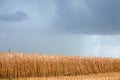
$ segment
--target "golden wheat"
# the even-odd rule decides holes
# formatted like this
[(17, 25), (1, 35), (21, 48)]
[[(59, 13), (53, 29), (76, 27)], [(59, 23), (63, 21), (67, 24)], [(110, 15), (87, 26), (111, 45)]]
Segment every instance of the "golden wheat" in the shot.
[(98, 73), (115, 72), (120, 72), (120, 58), (110, 58), (92, 57), (88, 57), (70, 56), (57, 56), (49, 55), (31, 54), (26, 54), (10, 53), (0, 52), (0, 78), (8, 78), (8, 79), (24, 77), (42, 77), (59, 76), (68, 76), (85, 75), (94, 74)]

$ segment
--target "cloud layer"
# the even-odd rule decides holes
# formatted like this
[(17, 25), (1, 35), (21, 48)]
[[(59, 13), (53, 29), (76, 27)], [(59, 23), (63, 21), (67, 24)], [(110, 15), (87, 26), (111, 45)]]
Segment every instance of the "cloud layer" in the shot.
[(119, 6), (120, 2), (119, 0), (88, 0), (65, 0), (67, 1), (61, 0), (57, 0), (55, 1), (56, 7), (56, 11), (57, 17), (55, 19), (55, 25), (56, 29), (63, 31), (66, 33), (68, 32), (73, 33), (90, 34), (119, 34), (120, 30), (120, 13), (119, 9), (120, 5)]
[[(44, 53), (52, 53), (68, 55), (73, 55), (94, 56), (108, 56), (119, 57), (120, 49), (120, 9), (119, 11), (120, 5), (120, 0), (0, 0), (0, 50), (9, 49), (9, 48), (18, 50), (22, 50), (28, 52), (34, 52), (36, 51)], [(54, 33), (56, 34), (52, 34), (52, 32)]]
[[(45, 29), (49, 31), (49, 32), (64, 33), (69, 33), (73, 34), (75, 33), (80, 34), (84, 34), (103, 35), (120, 34), (120, 13), (119, 9), (120, 5), (119, 6), (120, 2), (119, 0), (78, 0), (53, 0), (49, 1), (45, 0), (44, 1), (34, 0), (35, 1), (29, 0), (25, 0), (27, 1), (21, 0), (11, 0), (13, 1), (5, 0), (1, 0), (0, 3), (0, 19), (1, 21), (14, 22), (22, 21), (26, 19), (27, 19), (31, 22), (28, 22), (31, 24), (30, 26), (34, 24), (34, 25), (45, 27)], [(27, 22), (29, 21), (24, 22), (26, 23), (25, 25), (29, 23)], [(27, 18), (30, 17), (30, 19)], [(35, 27), (37, 26), (33, 26)]]

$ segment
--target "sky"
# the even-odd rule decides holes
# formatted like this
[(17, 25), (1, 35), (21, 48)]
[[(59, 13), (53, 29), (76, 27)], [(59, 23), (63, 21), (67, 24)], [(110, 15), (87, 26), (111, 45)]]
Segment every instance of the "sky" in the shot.
[(120, 57), (120, 9), (120, 0), (0, 0), (0, 51), (7, 51), (9, 50), (18, 52), (20, 51), (28, 53), (35, 52), (46, 54), (69, 55), (77, 56), (75, 55), (84, 56), (93, 56), (114, 57)]

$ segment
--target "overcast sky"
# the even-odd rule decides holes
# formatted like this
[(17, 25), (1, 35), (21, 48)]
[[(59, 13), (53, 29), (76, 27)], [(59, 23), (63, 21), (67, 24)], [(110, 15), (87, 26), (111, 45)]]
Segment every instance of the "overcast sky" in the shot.
[(3, 51), (7, 51), (9, 48), (13, 51), (17, 51), (21, 50), (24, 52), (38, 52), (46, 54), (50, 54), (69, 55), (90, 56), (94, 56), (115, 57), (120, 57), (120, 0), (0, 0), (0, 50)]

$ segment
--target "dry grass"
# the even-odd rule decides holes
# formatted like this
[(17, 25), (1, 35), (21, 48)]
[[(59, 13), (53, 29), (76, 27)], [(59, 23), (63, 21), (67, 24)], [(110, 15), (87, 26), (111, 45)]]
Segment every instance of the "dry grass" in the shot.
[[(10, 79), (14, 78), (31, 77), (42, 77), (59, 76), (70, 76), (85, 75), (96, 74), (100, 73), (113, 72), (120, 72), (120, 58), (110, 58), (92, 57), (88, 57), (70, 56), (56, 56), (48, 55), (30, 54), (23, 54), (11, 53), (7, 53), (1, 52), (0, 55), (0, 79), (6, 78)], [(67, 78), (66, 80), (68, 80)]]

